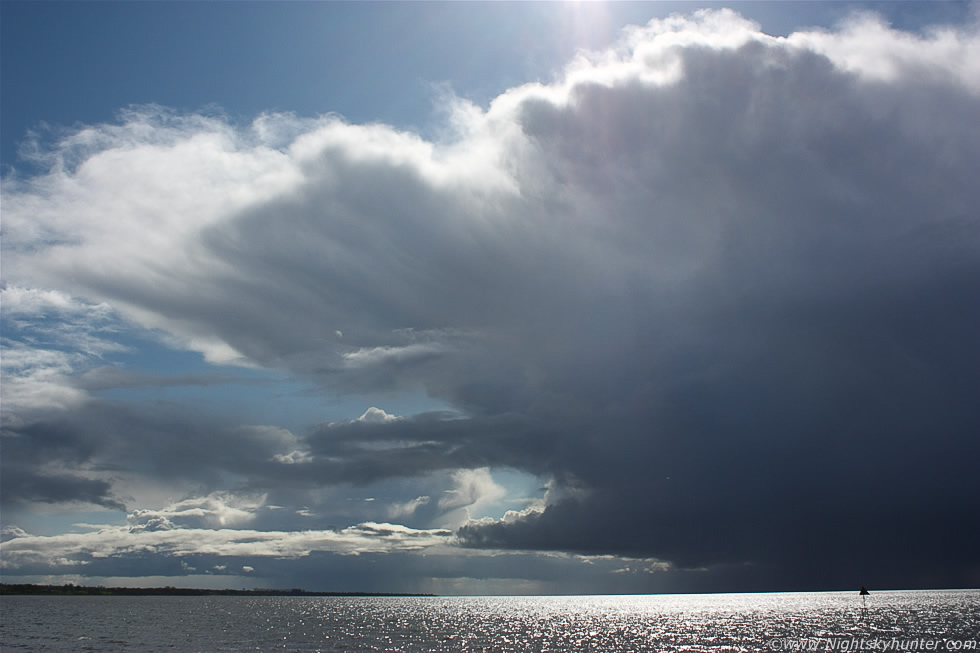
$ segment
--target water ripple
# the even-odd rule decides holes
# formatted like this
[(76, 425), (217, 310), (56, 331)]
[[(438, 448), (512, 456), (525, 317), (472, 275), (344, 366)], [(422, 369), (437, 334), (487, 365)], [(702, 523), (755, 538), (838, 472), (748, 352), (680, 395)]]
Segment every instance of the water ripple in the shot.
[(342, 598), (338, 597), (87, 597), (3, 596), (0, 623), (0, 649), (13, 650), (273, 651), (496, 652), (633, 651), (676, 651), (681, 652), (786, 650), (797, 642), (831, 641), (935, 639), (944, 642), (977, 639), (980, 620), (980, 590), (876, 592), (865, 611), (855, 593), (748, 594), (651, 596)]

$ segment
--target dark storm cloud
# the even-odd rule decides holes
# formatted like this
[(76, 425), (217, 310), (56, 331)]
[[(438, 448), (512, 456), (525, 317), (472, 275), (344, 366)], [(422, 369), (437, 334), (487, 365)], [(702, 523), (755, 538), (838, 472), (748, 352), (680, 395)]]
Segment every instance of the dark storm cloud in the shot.
[(499, 415), (482, 418), (460, 418), (452, 414), (432, 413), (387, 423), (374, 424), (358, 422), (332, 425), (319, 430), (308, 439), (313, 458), (308, 473), (348, 483), (365, 484), (397, 476), (413, 476), (444, 469), (470, 469), (489, 466), (516, 467), (538, 474), (546, 475), (557, 472), (561, 465), (552, 462), (560, 456), (560, 434), (548, 426), (518, 415)]
[[(153, 407), (134, 407), (115, 402), (93, 400), (61, 417), (6, 430), (2, 480), (4, 502), (73, 500), (67, 489), (72, 483), (109, 492), (112, 477), (131, 473), (146, 479), (194, 482), (201, 489), (218, 489), (231, 473), (240, 485), (255, 491), (298, 489), (337, 485), (364, 486), (390, 479), (419, 476), (438, 471), (496, 466), (520, 467), (544, 476), (562, 473), (560, 434), (524, 416), (508, 415), (463, 419), (453, 413), (428, 413), (386, 422), (350, 421), (323, 426), (302, 437), (275, 426), (242, 425), (166, 403)], [(82, 482), (76, 475), (80, 469), (108, 480)], [(75, 500), (90, 501), (96, 496), (89, 492), (80, 492)], [(46, 494), (39, 489), (45, 481), (52, 486)], [(103, 498), (91, 502), (108, 505)]]
[(217, 419), (185, 407), (164, 403), (153, 406), (129, 406), (115, 402), (92, 400), (81, 407), (60, 413), (54, 417), (4, 429), (1, 484), (4, 503), (80, 501), (126, 510), (111, 491), (113, 481), (126, 476), (158, 481), (191, 483), (201, 489), (214, 488), (227, 481), (228, 473), (243, 478), (251, 475), (263, 480), (260, 485), (267, 488), (270, 483), (288, 484), (289, 473), (272, 457), (295, 450), (296, 438), (286, 430), (272, 427), (238, 425), (228, 419)]
[[(866, 20), (840, 31), (770, 39), (727, 11), (653, 23), (628, 35), (620, 50), (572, 65), (559, 83), (511, 89), (486, 110), (455, 104), (456, 142), (434, 145), (384, 127), (267, 117), (246, 135), (209, 119), (177, 124), (147, 113), (105, 136), (121, 150), (147, 124), (164, 142), (197, 143), (143, 154), (162, 167), (195, 161), (232, 201), (192, 182), (210, 208), (192, 225), (177, 209), (161, 208), (160, 249), (144, 250), (93, 227), (94, 208), (77, 209), (77, 226), (48, 217), (66, 208), (57, 192), (45, 202), (13, 187), (13, 272), (38, 285), (64, 282), (76, 293), (104, 300), (143, 326), (162, 329), (211, 359), (284, 367), (337, 393), (423, 389), (456, 412), (326, 425), (303, 437), (130, 416), (111, 423), (46, 429), (28, 460), (38, 461), (48, 441), (95, 443), (131, 422), (161, 437), (128, 470), (219, 481), (218, 469), (233, 472), (257, 488), (279, 484), (368, 484), (442, 470), (509, 467), (536, 475), (554, 488), (544, 509), (467, 524), (458, 533), (468, 547), (607, 554), (662, 561), (691, 574), (684, 587), (706, 590), (841, 587), (860, 581), (879, 586), (957, 586), (978, 584), (976, 461), (980, 428), (980, 241), (977, 237), (980, 91), (970, 66), (977, 35), (949, 30), (915, 38)], [(85, 235), (81, 246), (25, 250), (32, 233), (26, 210), (36, 199), (43, 224)], [(112, 157), (94, 156), (81, 167), (98, 208), (103, 178), (115, 181)], [(299, 135), (287, 146), (262, 141), (263, 125), (278, 119)], [(159, 192), (154, 181), (140, 178), (133, 192)], [(112, 270), (98, 262), (108, 254), (119, 258)]]
[(26, 502), (34, 502), (56, 504), (77, 502), (84, 504), (92, 504), (115, 510), (126, 510), (125, 504), (113, 495), (111, 482), (99, 479), (90, 479), (77, 476), (69, 472), (57, 474), (43, 474), (29, 468), (3, 465), (3, 503), (8, 506), (14, 506)]

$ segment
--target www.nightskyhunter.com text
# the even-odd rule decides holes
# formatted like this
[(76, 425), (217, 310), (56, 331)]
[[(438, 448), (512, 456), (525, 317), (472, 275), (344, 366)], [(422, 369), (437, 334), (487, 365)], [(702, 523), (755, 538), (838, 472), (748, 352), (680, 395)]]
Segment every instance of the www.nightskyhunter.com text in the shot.
[(916, 639), (888, 638), (862, 638), (796, 637), (786, 637), (769, 640), (766, 646), (769, 650), (790, 652), (803, 651), (838, 651), (843, 652), (866, 651), (895, 652), (914, 651), (973, 651), (978, 649), (977, 640), (920, 638)]

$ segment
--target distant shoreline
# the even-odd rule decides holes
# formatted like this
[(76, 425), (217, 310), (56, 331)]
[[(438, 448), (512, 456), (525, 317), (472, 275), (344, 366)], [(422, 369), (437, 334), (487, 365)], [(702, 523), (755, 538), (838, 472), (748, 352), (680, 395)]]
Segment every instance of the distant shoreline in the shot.
[(297, 589), (283, 590), (258, 588), (250, 590), (182, 588), (169, 586), (149, 588), (127, 587), (82, 586), (72, 584), (60, 585), (10, 584), (0, 583), (0, 595), (101, 596), (267, 596), (332, 597), (431, 597), (436, 595), (430, 594), (372, 592), (320, 592)]

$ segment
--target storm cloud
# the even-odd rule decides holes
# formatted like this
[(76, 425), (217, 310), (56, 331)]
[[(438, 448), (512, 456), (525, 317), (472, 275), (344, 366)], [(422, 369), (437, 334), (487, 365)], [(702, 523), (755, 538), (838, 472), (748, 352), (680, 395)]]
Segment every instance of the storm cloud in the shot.
[[(448, 409), (396, 417), (378, 408), (355, 421), (324, 423), (301, 433), (108, 400), (98, 390), (137, 379), (103, 369), (95, 351), (49, 360), (56, 349), (21, 340), (4, 345), (33, 352), (5, 383), (5, 401), (4, 500), (55, 502), (68, 498), (119, 508), (116, 477), (179, 478), (211, 493), (230, 483), (253, 492), (380, 484), (441, 474), (457, 483), (444, 499), (407, 496), (389, 514), (437, 519), (495, 493), (483, 476), (452, 477), (464, 470), (518, 470), (548, 485), (545, 499), (517, 512), (466, 521), (456, 532), (361, 529), (324, 535), (323, 551), (371, 540), (404, 551), (436, 541), (460, 554), (611, 556), (686, 573), (683, 589), (822, 589), (853, 585), (954, 587), (980, 583), (976, 553), (980, 416), (980, 185), (980, 40), (975, 27), (903, 34), (867, 14), (838, 29), (771, 37), (729, 10), (655, 21), (629, 30), (610, 51), (583, 53), (552, 82), (514, 87), (483, 108), (449, 97), (447, 137), (437, 142), (383, 125), (269, 113), (246, 125), (154, 107), (130, 108), (116, 124), (84, 127), (37, 151), (46, 174), (4, 178), (4, 304), (13, 288), (26, 297), (57, 290), (74, 307), (71, 324), (107, 321), (159, 334), (170, 347), (199, 352), (211, 363), (266, 368), (308, 380), (325, 395), (423, 392)], [(161, 556), (187, 556), (173, 533), (194, 527), (172, 525), (154, 538)], [(5, 565), (42, 543), (16, 538), (4, 546)], [(276, 542), (299, 536), (270, 529)], [(51, 401), (29, 402), (34, 387)]]

